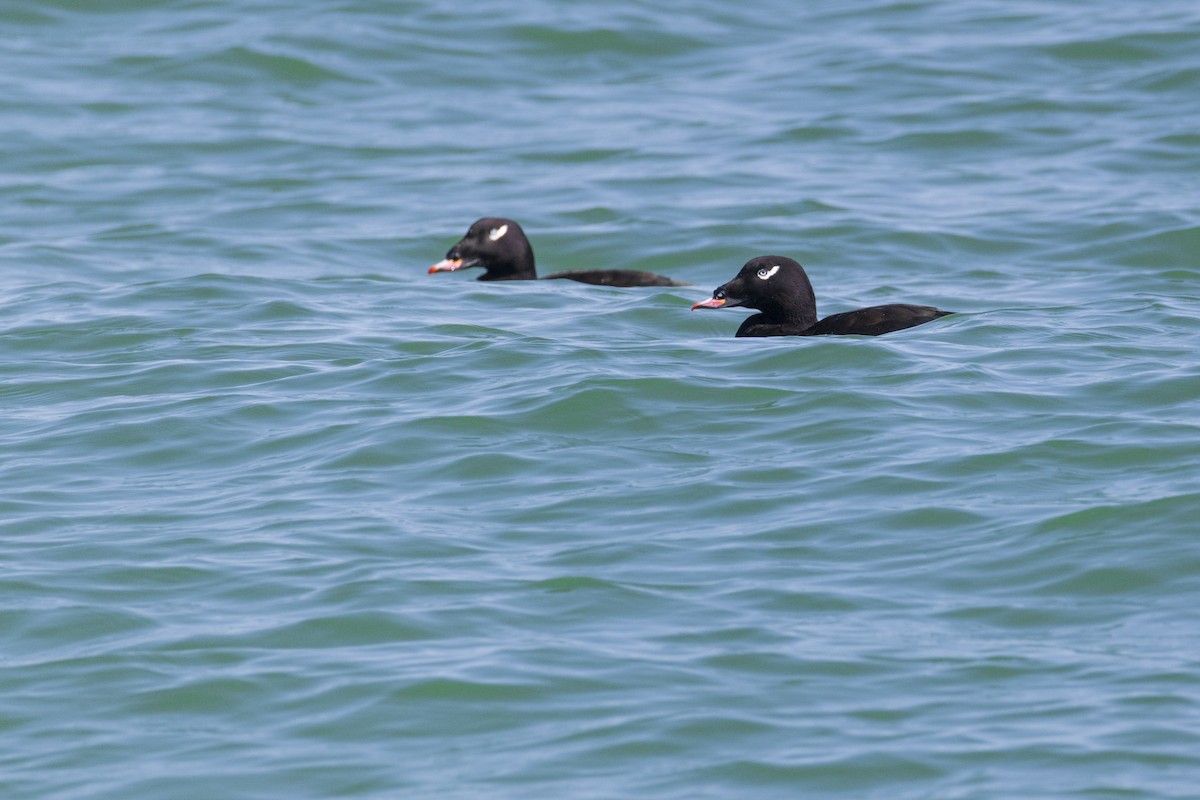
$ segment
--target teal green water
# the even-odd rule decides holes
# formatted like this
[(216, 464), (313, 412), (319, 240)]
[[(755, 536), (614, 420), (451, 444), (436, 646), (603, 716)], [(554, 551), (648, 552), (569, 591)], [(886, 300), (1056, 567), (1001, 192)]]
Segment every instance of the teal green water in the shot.
[[(0, 794), (5, 798), (999, 798), (1186, 798), (1200, 787), (1200, 360), (1200, 9), (1193, 3), (776, 2), (455, 4), (346, 0), (303, 11), (275, 0), (0, 2)], [(807, 266), (824, 313), (895, 300), (934, 304), (961, 314), (881, 338), (734, 340), (743, 311), (689, 313), (689, 306), (761, 253), (790, 254)], [(608, 266), (664, 272), (693, 285), (632, 291), (560, 282), (491, 284), (424, 271), (482, 215), (520, 219), (545, 270)]]

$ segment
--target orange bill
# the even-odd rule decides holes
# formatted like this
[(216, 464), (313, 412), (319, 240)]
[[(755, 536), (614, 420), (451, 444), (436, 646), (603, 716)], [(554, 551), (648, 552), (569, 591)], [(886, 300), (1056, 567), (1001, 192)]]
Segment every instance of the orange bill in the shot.
[(445, 259), (429, 267), (428, 274), (434, 274), (440, 272), (450, 272), (458, 270), (463, 267), (463, 263), (462, 259)]

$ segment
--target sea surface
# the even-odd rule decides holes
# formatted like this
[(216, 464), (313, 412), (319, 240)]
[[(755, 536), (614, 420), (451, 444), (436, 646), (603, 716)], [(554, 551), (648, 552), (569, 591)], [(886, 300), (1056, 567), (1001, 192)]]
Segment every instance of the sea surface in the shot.
[[(8, 800), (443, 798), (912, 798), (1197, 798), (1200, 794), (1200, 9), (1196, 2), (912, 0), (512, 2), (207, 0), (0, 0), (0, 796)], [(823, 314), (894, 301), (939, 305), (958, 314), (885, 337), (733, 339), (745, 310), (688, 311), (753, 256), (789, 255), (807, 266)], [(691, 286), (624, 290), (559, 281), (477, 283), (472, 273), (426, 274), (476, 217), (519, 219), (544, 271), (614, 266), (663, 272)]]

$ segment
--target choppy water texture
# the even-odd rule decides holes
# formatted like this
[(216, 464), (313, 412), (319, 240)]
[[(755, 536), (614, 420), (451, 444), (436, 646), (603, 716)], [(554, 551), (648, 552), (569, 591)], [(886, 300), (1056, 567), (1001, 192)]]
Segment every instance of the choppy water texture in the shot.
[[(55, 0), (0, 5), (0, 565), (0, 795), (6, 798), (554, 797), (1193, 798), (1200, 783), (1200, 484), (1200, 190), (1200, 8), (1193, 2), (777, 2), (455, 3), (348, 0), (303, 9), (277, 0)], [(934, 304), (963, 313), (884, 338), (733, 340), (742, 312), (688, 312), (750, 257), (774, 251), (807, 265), (824, 313), (894, 300)], [(618, 265), (667, 273), (693, 286), (630, 291), (557, 282), (480, 285), (467, 275), (425, 275), (476, 216), (520, 219), (545, 270)]]

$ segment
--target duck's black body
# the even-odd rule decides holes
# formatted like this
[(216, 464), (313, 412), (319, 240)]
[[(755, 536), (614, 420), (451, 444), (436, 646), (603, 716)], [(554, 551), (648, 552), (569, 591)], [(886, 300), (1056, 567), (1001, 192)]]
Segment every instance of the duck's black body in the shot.
[[(532, 248), (519, 224), (512, 220), (503, 218), (482, 218), (471, 225), (466, 235), (447, 252), (445, 259), (429, 268), (430, 274), (476, 267), (484, 268), (484, 272), (479, 281), (538, 280)], [(676, 286), (687, 285), (656, 274), (632, 270), (606, 269), (559, 272), (548, 275), (542, 279), (567, 279), (589, 284), (626, 287), (649, 286)]]
[(814, 293), (803, 267), (792, 259), (780, 256), (762, 256), (750, 260), (733, 279), (714, 290), (712, 298), (695, 304), (692, 309), (747, 306), (761, 312), (744, 320), (735, 336), (742, 337), (835, 335), (860, 335), (875, 336), (916, 326), (952, 313), (928, 306), (893, 304), (870, 307), (837, 314), (818, 320)]

